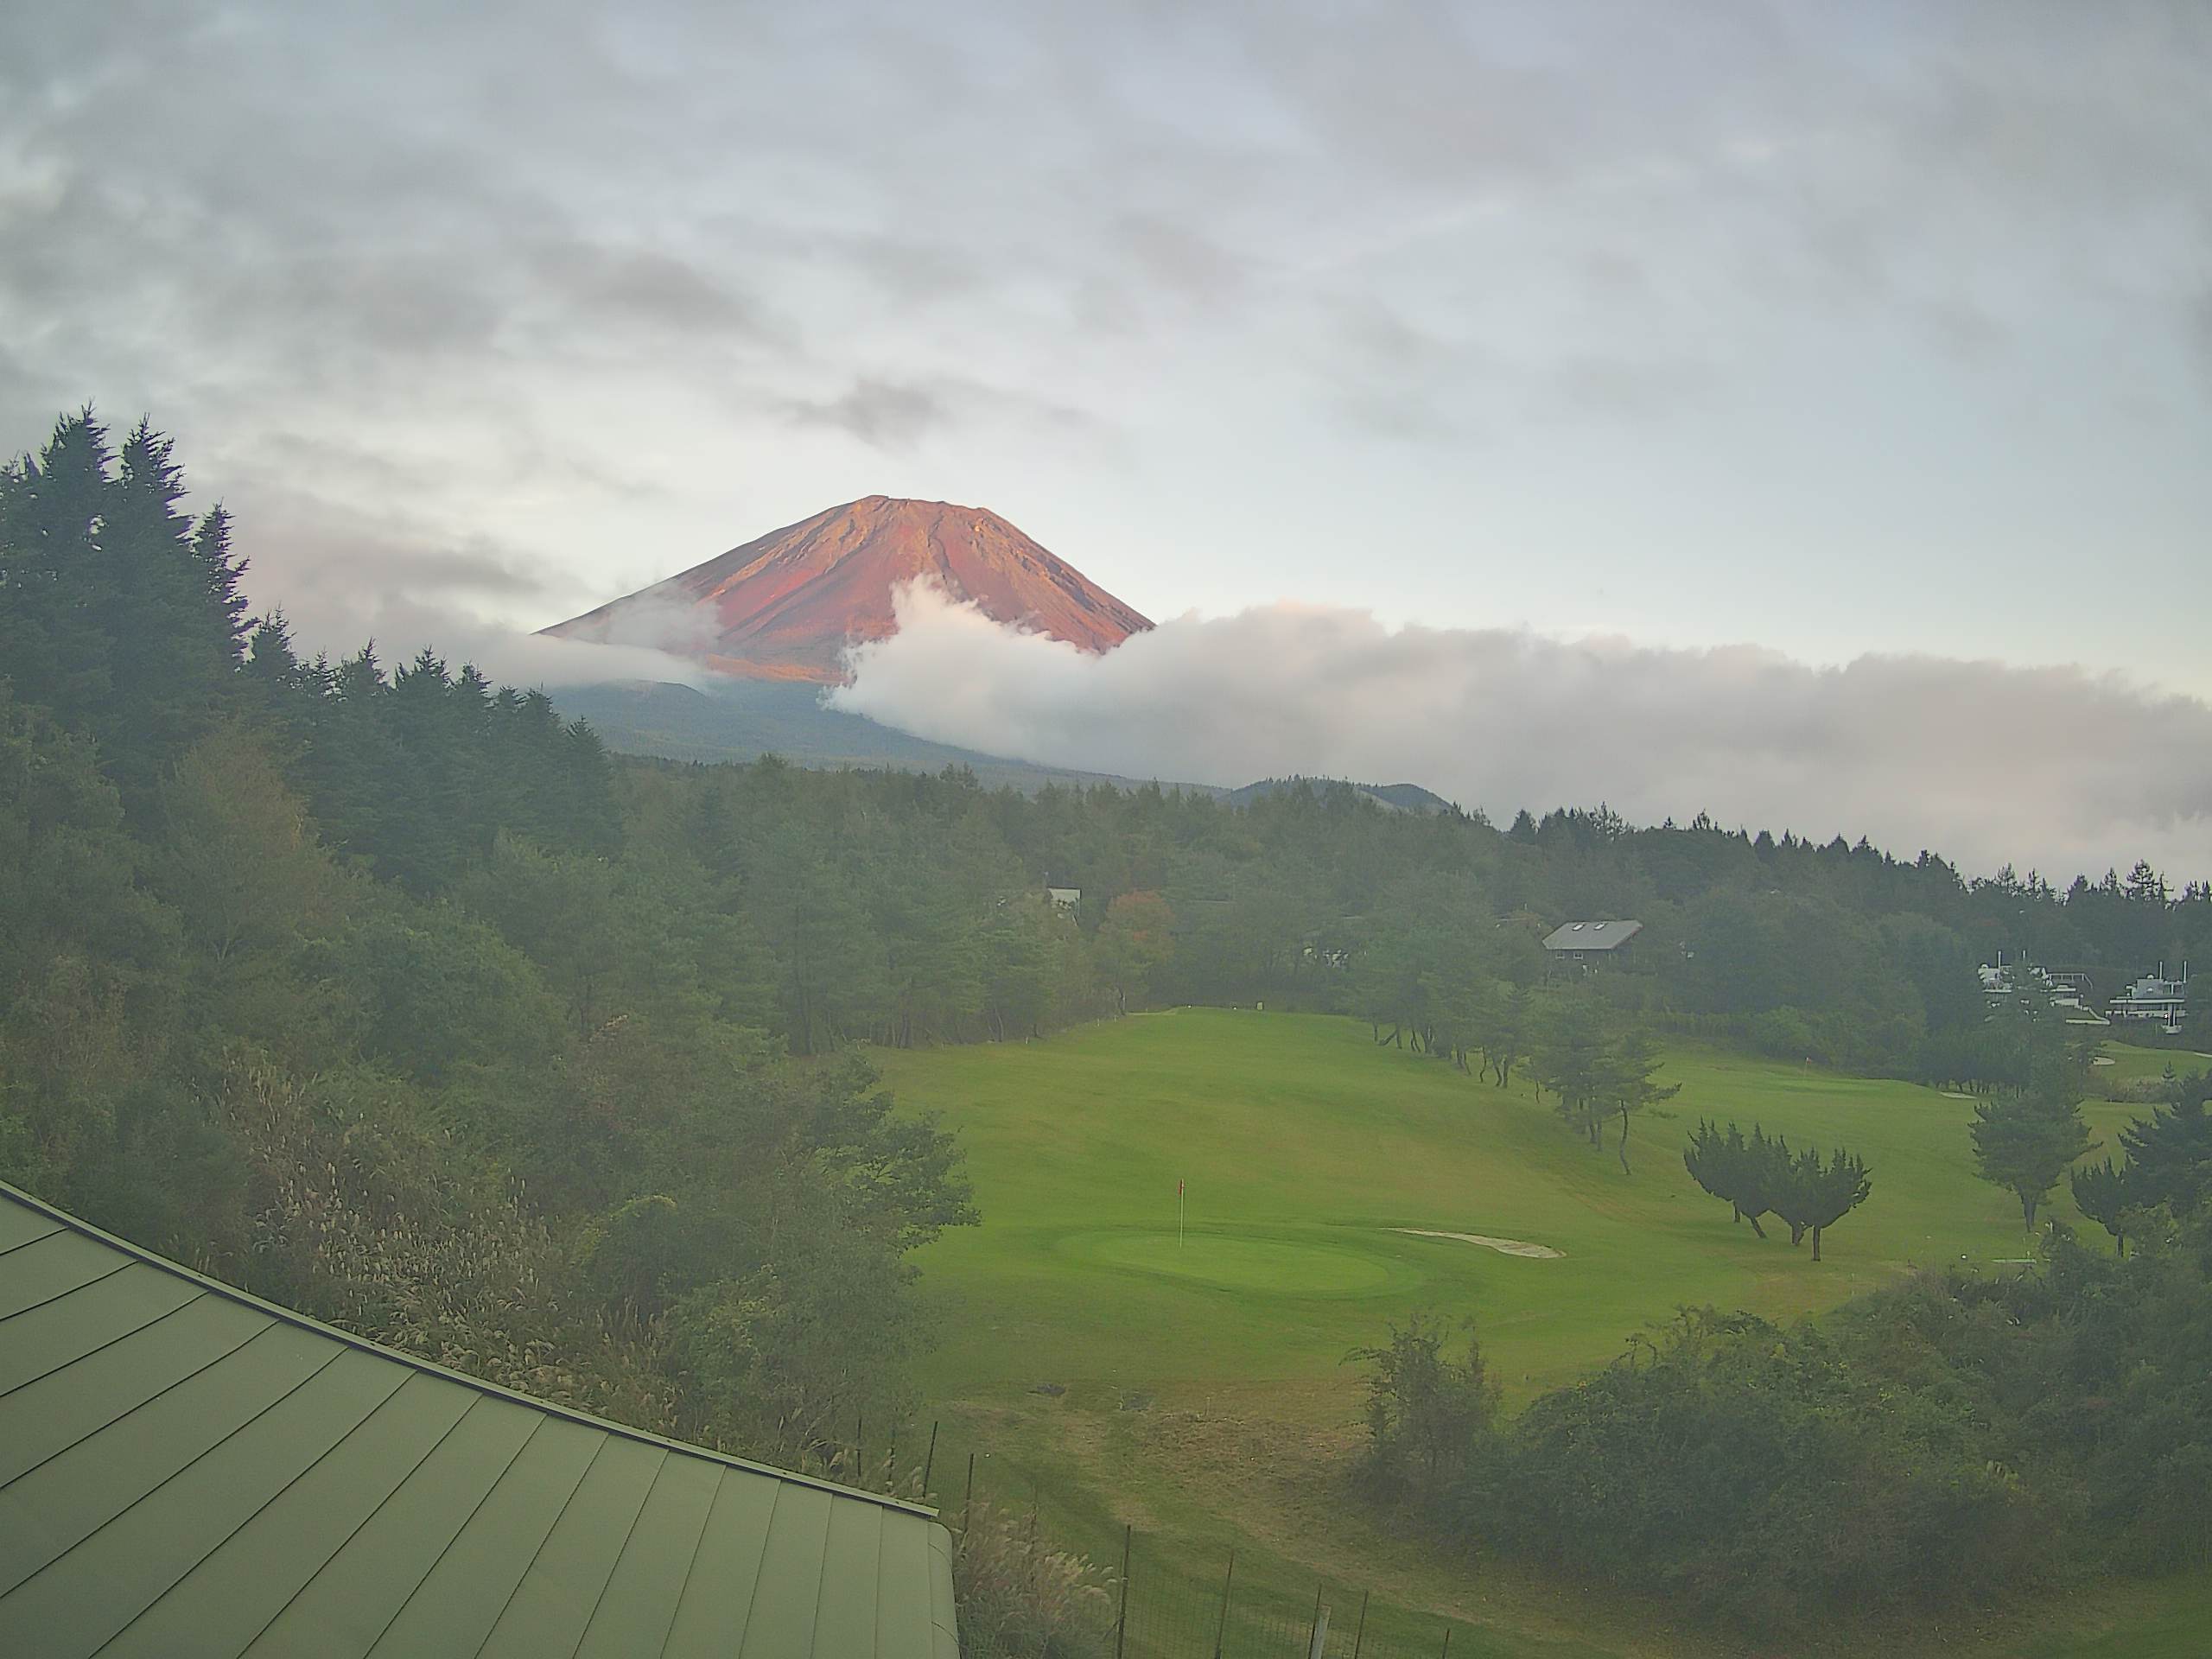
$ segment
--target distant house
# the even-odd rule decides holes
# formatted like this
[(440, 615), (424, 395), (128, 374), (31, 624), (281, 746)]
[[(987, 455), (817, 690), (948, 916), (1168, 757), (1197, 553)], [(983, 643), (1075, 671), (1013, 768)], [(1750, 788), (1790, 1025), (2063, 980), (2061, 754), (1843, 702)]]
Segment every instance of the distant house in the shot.
[(1080, 888), (1047, 886), (1045, 892), (1050, 902), (1058, 908), (1072, 913), (1079, 912)]
[(1564, 923), (1541, 941), (1551, 962), (1589, 968), (1602, 963), (1621, 963), (1630, 959), (1634, 938), (1643, 930), (1642, 922), (1631, 920), (1585, 921)]
[(2008, 963), (2000, 951), (1996, 963), (1978, 967), (1980, 986), (1992, 1012), (2005, 1007), (2024, 986), (2040, 994), (2068, 1025), (2101, 1026), (2110, 1023), (2088, 1006), (2089, 976), (2078, 970), (2050, 970), (2022, 958)]
[(2181, 1032), (2188, 1013), (2187, 966), (2183, 964), (2180, 978), (2168, 979), (2162, 973), (2144, 976), (2112, 999), (2109, 1010), (2113, 1020), (2142, 1023), (2171, 1034)]

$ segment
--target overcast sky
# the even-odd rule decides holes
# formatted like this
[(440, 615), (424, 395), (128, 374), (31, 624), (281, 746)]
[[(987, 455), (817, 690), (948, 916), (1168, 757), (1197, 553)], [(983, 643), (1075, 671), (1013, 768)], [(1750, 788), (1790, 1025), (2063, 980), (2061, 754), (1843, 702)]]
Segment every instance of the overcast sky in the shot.
[(107, 3), (45, 7), (0, 53), (0, 448), (34, 445), (57, 409), (84, 402), (176, 432), (192, 481), (237, 511), (257, 601), (286, 604), (314, 644), (550, 622), (832, 504), (879, 491), (991, 506), (1156, 618), (1286, 600), (1372, 610), (1384, 625), (1618, 633), (1649, 647), (1754, 644), (1817, 665), (1899, 651), (2114, 671), (2202, 698), (2212, 684), (2212, 8), (2201, 0), (1871, 3), (1143, 4), (190, 5)]

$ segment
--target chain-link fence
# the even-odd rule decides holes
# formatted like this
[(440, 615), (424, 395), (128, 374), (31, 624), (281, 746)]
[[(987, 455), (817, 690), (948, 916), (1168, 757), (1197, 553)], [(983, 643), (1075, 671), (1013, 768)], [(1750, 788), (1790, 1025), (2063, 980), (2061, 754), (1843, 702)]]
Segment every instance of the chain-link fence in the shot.
[(1236, 1559), (1232, 1551), (1211, 1581), (1186, 1558), (1169, 1560), (1165, 1548), (1130, 1532), (1125, 1537), (1126, 1567), (1115, 1580), (1114, 1652), (1118, 1659), (1441, 1659), (1450, 1652), (1450, 1626), (1437, 1621), (1422, 1636), (1407, 1633), (1403, 1612), (1388, 1609), (1395, 1629), (1386, 1630), (1371, 1593), (1327, 1582), (1317, 1583), (1310, 1605), (1285, 1601), (1280, 1584), (1265, 1587), (1237, 1584)]
[(1287, 1586), (1280, 1564), (1262, 1576), (1229, 1549), (1216, 1561), (1195, 1554), (1189, 1546), (1124, 1527), (1111, 1556), (1080, 1556), (1057, 1546), (1039, 1516), (1039, 1484), (1025, 1477), (1013, 1495), (1001, 1491), (1012, 1470), (977, 1476), (987, 1451), (941, 1445), (938, 1427), (870, 1448), (858, 1423), (852, 1445), (825, 1447), (823, 1471), (841, 1481), (938, 1505), (956, 1541), (956, 1576), (962, 1592), (960, 1622), (963, 1659), (1449, 1659), (1453, 1629), (1446, 1622), (1378, 1601), (1363, 1588), (1326, 1578), (1300, 1593)]

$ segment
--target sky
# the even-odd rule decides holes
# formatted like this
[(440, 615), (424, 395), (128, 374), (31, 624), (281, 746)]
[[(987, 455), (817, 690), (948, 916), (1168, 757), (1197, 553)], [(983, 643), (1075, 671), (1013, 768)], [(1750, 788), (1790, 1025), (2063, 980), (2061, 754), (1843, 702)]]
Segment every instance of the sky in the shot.
[[(433, 641), (525, 677), (544, 667), (513, 638), (836, 503), (880, 492), (992, 507), (1147, 614), (1192, 625), (1281, 605), (1336, 613), (1343, 627), (1618, 639), (1679, 664), (1751, 649), (1831, 677), (1868, 655), (2063, 671), (2113, 693), (2122, 727), (2212, 695), (2212, 10), (2198, 0), (1639, 3), (1023, 3), (179, 5), (54, 7), (0, 54), (0, 450), (34, 447), (57, 410), (85, 404), (171, 430), (194, 487), (236, 512), (256, 603), (283, 606), (310, 645)], [(2171, 840), (2212, 848), (2209, 761), (2189, 737), (2161, 763), (2190, 786), (2152, 814)]]

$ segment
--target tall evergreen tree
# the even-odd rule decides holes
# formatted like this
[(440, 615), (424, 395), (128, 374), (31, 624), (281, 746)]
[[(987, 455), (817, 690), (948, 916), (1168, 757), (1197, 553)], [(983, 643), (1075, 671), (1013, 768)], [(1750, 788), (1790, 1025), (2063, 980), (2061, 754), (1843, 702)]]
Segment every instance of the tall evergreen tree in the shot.
[(2001, 1101), (1977, 1103), (1970, 1132), (1978, 1173), (1985, 1179), (2013, 1193), (2020, 1203), (2025, 1230), (2033, 1232), (2039, 1207), (2069, 1167), (2094, 1143), (2081, 1115), (2078, 1099), (2067, 1089), (2044, 1086)]

